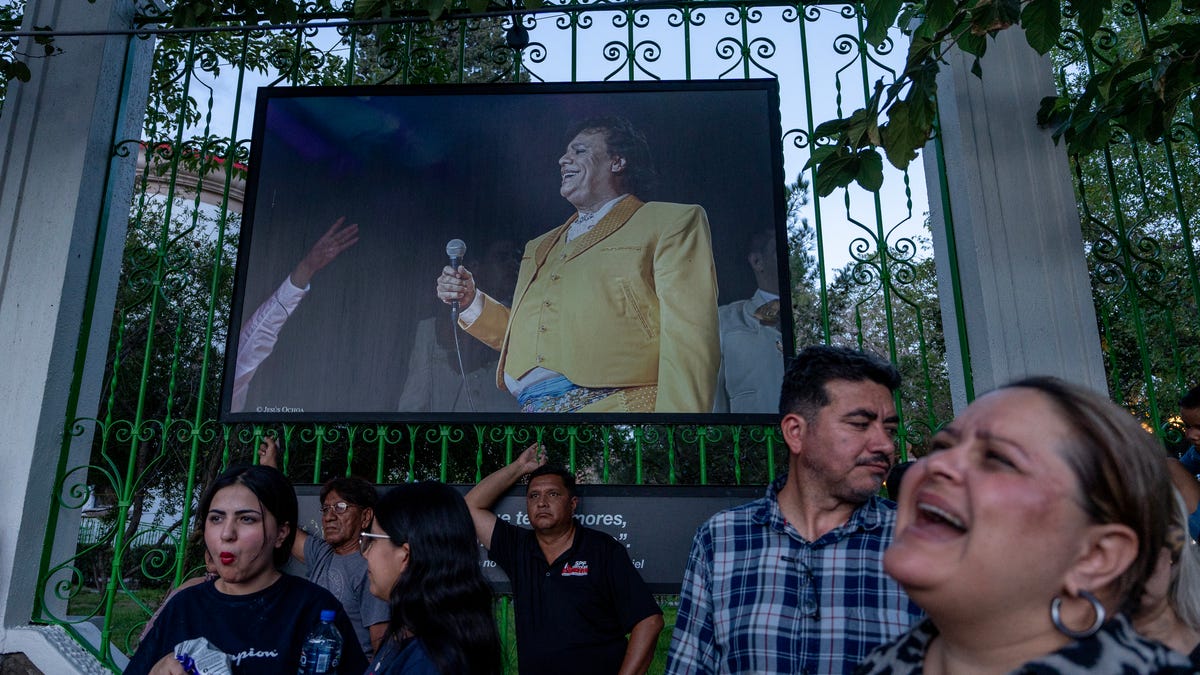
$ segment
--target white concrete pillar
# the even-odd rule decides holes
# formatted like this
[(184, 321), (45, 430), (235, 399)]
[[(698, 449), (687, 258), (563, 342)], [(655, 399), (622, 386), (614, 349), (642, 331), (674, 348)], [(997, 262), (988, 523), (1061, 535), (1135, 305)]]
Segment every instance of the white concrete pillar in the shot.
[(1106, 394), (1107, 386), (1074, 192), (1065, 148), (1036, 124), (1036, 112), (1042, 98), (1057, 93), (1049, 60), (1030, 48), (1018, 28), (1002, 31), (982, 59), (983, 80), (969, 73), (974, 58), (956, 50), (938, 77), (939, 110), (949, 204), (967, 338), (964, 345), (957, 333), (947, 231), (934, 142), (927, 145), (924, 154), (944, 330), (955, 411), (969, 403), (962, 363), (967, 362), (975, 396), (1025, 375), (1051, 374)]
[[(4, 526), (0, 528), (0, 652), (24, 651), (46, 673), (88, 672), (98, 667), (58, 629), (28, 628), (38, 593), (38, 576), (65, 430), (73, 418), (95, 416), (118, 280), (136, 152), (121, 160), (110, 160), (115, 139), (138, 139), (145, 107), (152, 43), (146, 39), (118, 36), (56, 37), (61, 54), (27, 60), (33, 75), (29, 83), (11, 82), (0, 118), (0, 355), (0, 505)], [(23, 28), (49, 25), (60, 31), (124, 30), (131, 27), (135, 0), (28, 0)], [(56, 562), (73, 553), (78, 510), (68, 510), (54, 529)], [(84, 424), (85, 432), (71, 442), (67, 467), (87, 464), (92, 425)], [(80, 369), (78, 404), (71, 406), (72, 386)], [(31, 42), (24, 40), (21, 51), (40, 52)], [(55, 612), (64, 610), (61, 602), (52, 602)]]

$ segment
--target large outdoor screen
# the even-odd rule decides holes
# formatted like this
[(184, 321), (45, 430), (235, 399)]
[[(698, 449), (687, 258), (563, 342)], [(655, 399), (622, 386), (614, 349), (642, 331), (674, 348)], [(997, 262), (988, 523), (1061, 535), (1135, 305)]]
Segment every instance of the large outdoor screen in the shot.
[(774, 79), (651, 83), (263, 88), (258, 97), (224, 376), (223, 420), (233, 422), (321, 421), (578, 423), (583, 422), (768, 423), (774, 419), (784, 356), (793, 352), (778, 92)]

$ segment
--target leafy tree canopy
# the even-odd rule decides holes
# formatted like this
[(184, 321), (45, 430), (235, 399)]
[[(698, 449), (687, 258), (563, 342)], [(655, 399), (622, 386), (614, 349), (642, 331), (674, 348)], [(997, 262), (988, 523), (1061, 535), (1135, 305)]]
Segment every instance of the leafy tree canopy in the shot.
[[(829, 142), (816, 147), (806, 168), (816, 168), (815, 191), (823, 197), (855, 181), (865, 189), (876, 190), (882, 182), (883, 155), (896, 167), (904, 170), (931, 137), (936, 111), (937, 74), (954, 46), (975, 58), (972, 73), (982, 78), (981, 60), (992, 37), (1011, 27), (1020, 25), (1031, 48), (1046, 55), (1068, 31), (1073, 39), (1091, 40), (1113, 17), (1113, 0), (864, 0), (865, 39), (875, 47), (883, 46), (892, 27), (897, 26), (912, 38), (904, 68), (893, 82), (878, 81), (866, 105), (845, 118), (828, 121), (816, 127), (815, 135)], [(1131, 0), (1147, 21), (1133, 55), (1089, 76), (1079, 94), (1043, 98), (1036, 122), (1052, 129), (1055, 140), (1064, 139), (1072, 153), (1083, 153), (1104, 146), (1112, 124), (1120, 125), (1137, 140), (1154, 141), (1161, 139), (1181, 107), (1189, 107), (1194, 117), (1200, 117), (1200, 24), (1194, 16), (1200, 9), (1200, 0)]]

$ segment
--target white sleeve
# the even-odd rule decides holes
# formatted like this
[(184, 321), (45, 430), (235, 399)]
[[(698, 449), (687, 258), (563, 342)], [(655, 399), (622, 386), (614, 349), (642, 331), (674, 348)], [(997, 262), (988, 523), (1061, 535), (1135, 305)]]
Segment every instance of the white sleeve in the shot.
[(483, 298), (483, 293), (477, 289), (473, 300), (471, 304), (465, 308), (461, 309), (459, 313), (459, 320), (464, 327), (468, 327), (474, 323), (478, 318), (482, 311), (484, 303)]
[(271, 354), (283, 325), (310, 289), (311, 285), (303, 289), (298, 288), (292, 284), (289, 276), (270, 297), (259, 306), (249, 320), (244, 323), (239, 334), (239, 342), (230, 412), (240, 412), (244, 409), (249, 384), (261, 363)]

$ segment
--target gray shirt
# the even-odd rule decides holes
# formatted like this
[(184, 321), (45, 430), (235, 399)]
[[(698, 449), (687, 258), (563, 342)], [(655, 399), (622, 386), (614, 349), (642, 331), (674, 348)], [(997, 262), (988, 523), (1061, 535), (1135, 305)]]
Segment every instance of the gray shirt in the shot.
[(373, 596), (369, 589), (366, 560), (357, 552), (346, 555), (339, 555), (324, 540), (310, 535), (304, 545), (305, 562), (308, 568), (308, 579), (331, 592), (342, 604), (353, 626), (364, 653), (368, 655), (373, 654), (368, 626), (389, 621), (390, 611), (388, 603)]
[(778, 297), (760, 290), (750, 299), (737, 301), (718, 308), (722, 356), (714, 405), (714, 413), (778, 413), (779, 398), (784, 372), (783, 348), (779, 329), (773, 325), (763, 325), (754, 315), (755, 310), (766, 302)]

